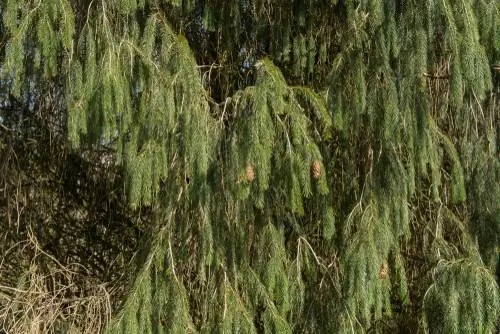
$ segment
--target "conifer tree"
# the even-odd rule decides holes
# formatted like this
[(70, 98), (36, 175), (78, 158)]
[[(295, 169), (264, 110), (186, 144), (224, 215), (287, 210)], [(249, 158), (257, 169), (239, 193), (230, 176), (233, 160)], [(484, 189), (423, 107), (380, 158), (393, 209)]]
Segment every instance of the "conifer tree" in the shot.
[(42, 99), (49, 89), (57, 89), (68, 144), (76, 155), (111, 146), (115, 163), (123, 172), (124, 201), (134, 210), (150, 210), (149, 233), (142, 241), (135, 266), (130, 266), (130, 283), (111, 322), (106, 326), (106, 333), (304, 333), (384, 332), (401, 328), (437, 333), (494, 333), (500, 318), (499, 268), (500, 212), (499, 106), (500, 88), (500, 3), (494, 0), (433, 1), (251, 0), (79, 0), (7, 0), (1, 3), (0, 91), (28, 104), (31, 98)]

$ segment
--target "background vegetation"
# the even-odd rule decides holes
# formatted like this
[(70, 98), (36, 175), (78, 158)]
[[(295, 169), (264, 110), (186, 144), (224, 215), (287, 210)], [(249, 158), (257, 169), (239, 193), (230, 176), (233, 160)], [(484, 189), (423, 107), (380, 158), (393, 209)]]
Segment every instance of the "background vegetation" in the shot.
[(290, 333), (405, 332), (460, 333), (493, 333), (499, 325), (500, 144), (500, 4), (493, 0), (410, 1), (264, 0), (7, 0), (0, 3), (0, 333), (178, 333), (194, 332)]

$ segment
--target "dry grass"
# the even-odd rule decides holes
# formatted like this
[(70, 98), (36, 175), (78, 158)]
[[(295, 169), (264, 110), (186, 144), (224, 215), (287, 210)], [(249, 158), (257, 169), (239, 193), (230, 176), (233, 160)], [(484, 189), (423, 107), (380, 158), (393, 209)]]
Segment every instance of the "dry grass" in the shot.
[[(63, 265), (56, 259), (42, 250), (33, 234), (30, 232), (28, 240), (15, 246), (23, 248), (21, 253), (35, 254), (26, 262), (26, 268), (20, 276), (16, 277), (17, 282), (16, 286), (4, 283), (8, 269), (4, 264), (13, 261), (7, 257), (16, 252), (9, 252), (0, 256), (0, 333), (18, 334), (75, 333), (100, 333), (111, 319), (111, 311), (110, 290), (107, 284), (99, 282), (87, 275), (85, 268), (78, 264)], [(25, 252), (27, 247), (31, 252)]]

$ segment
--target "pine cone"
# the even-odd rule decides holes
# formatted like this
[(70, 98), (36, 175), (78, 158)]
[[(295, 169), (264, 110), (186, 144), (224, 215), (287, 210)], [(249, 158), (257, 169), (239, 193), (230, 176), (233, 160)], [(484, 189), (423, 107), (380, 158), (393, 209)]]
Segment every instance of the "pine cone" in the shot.
[(379, 278), (382, 279), (386, 279), (388, 275), (388, 265), (385, 263), (383, 263), (380, 268), (379, 273)]
[(253, 165), (251, 163), (247, 163), (246, 170), (245, 169), (246, 176), (246, 180), (249, 182), (253, 182), (253, 181), (255, 178), (255, 173)]
[(316, 160), (312, 162), (311, 171), (312, 177), (316, 180), (318, 180), (320, 178), (322, 169), (320, 161)]

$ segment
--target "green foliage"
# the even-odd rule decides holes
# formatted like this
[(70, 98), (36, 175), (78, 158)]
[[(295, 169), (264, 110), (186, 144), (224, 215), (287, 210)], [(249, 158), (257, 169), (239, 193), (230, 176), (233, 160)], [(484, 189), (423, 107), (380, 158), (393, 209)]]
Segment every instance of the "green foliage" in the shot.
[[(346, 299), (348, 316), (354, 316), (363, 324), (368, 324), (373, 320), (379, 320), (385, 312), (391, 314), (389, 279), (380, 275), (380, 271), (387, 259), (390, 251), (394, 248), (395, 239), (391, 236), (390, 226), (387, 222), (377, 219), (378, 214), (372, 204), (357, 215), (353, 213), (346, 225), (347, 230), (356, 228), (356, 232), (352, 233), (346, 246), (344, 266), (341, 270), (345, 275), (344, 294), (351, 297)], [(352, 226), (355, 222), (357, 227)]]
[(458, 261), (449, 262), (443, 261), (439, 262), (433, 273), (433, 283), (426, 292), (423, 303), (424, 307), (426, 330), (432, 333), (487, 333), (494, 332), (497, 325), (500, 302), (498, 286), (492, 273), (472, 259), (466, 259)]
[[(42, 66), (44, 76), (48, 78), (56, 76), (59, 70), (57, 57), (61, 51), (68, 53), (72, 52), (73, 37), (75, 30), (75, 20), (73, 11), (68, 1), (60, 1), (28, 2), (22, 5), (17, 0), (7, 1), (2, 11), (2, 15), (4, 26), (11, 36), (5, 45), (6, 59), (3, 73), (4, 79), (12, 78), (13, 84), (12, 93), (18, 97), (21, 93), (21, 88), (29, 83), (25, 77), (26, 69), (32, 67), (36, 69)], [(27, 49), (28, 41), (36, 43)]]
[(124, 201), (136, 214), (151, 213), (136, 261), (129, 271), (130, 285), (108, 329), (109, 333), (138, 333), (233, 332), (256, 333), (395, 331), (410, 325), (410, 319), (422, 319), (409, 330), (435, 332), (492, 332), (499, 320), (499, 289), (492, 272), (497, 264), (500, 229), (498, 141), (498, 62), (500, 55), (500, 9), (494, 0), (432, 1), (223, 1), (219, 0), (21, 1), (9, 0), (0, 5), (5, 42), (0, 39), (0, 67), (2, 90), (29, 105), (54, 98), (61, 106), (58, 115), (74, 154), (81, 155), (105, 148), (113, 153), (112, 163), (123, 172)]
[[(287, 205), (293, 213), (304, 214), (303, 199), (311, 196), (314, 189), (321, 196), (327, 195), (326, 175), (323, 171), (317, 181), (310, 174), (312, 161), (321, 160), (321, 154), (315, 140), (314, 131), (318, 131), (310, 118), (304, 112), (304, 107), (312, 106), (312, 117), (320, 130), (329, 131), (331, 121), (323, 101), (317, 94), (310, 90), (300, 87), (296, 88), (288, 87), (280, 70), (267, 58), (256, 64), (257, 77), (255, 85), (235, 93), (233, 97), (227, 101), (235, 118), (235, 123), (228, 140), (227, 165), (231, 173), (229, 177), (239, 198), (244, 199), (251, 195), (254, 204), (261, 209), (265, 203), (265, 195), (272, 179), (278, 186), (270, 190), (278, 197), (283, 196), (279, 192), (286, 191)], [(245, 169), (250, 164), (255, 169), (256, 179), (251, 182), (245, 179)]]
[(115, 321), (109, 327), (107, 332), (112, 333), (132, 332), (151, 333), (196, 333), (195, 329), (189, 314), (189, 306), (185, 289), (176, 274), (171, 246), (161, 231), (154, 242), (147, 259), (138, 272), (120, 314), (116, 316)]

